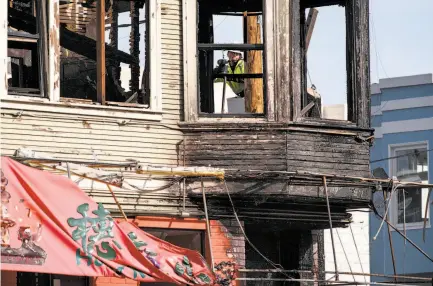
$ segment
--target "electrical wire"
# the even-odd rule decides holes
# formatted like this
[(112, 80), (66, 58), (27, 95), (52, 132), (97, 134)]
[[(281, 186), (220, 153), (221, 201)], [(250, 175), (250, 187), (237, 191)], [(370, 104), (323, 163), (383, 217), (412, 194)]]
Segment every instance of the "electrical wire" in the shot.
[(394, 159), (395, 159), (412, 155), (416, 155), (416, 152), (420, 153), (424, 153), (433, 151), (433, 148), (430, 148), (432, 149), (417, 151), (412, 153), (408, 153), (396, 156), (387, 157), (375, 160), (370, 161), (370, 163), (375, 163), (389, 160)]
[(384, 223), (387, 216), (388, 212), (390, 208), (390, 204), (392, 200), (392, 197), (398, 186), (401, 186), (397, 184), (395, 185), (393, 184), (392, 190), (391, 190), (389, 198), (387, 204), (385, 212), (383, 218), (376, 234), (373, 238), (373, 240), (376, 240)]
[(353, 281), (356, 282), (356, 279), (351, 266), (350, 261), (348, 257), (344, 246), (339, 233), (338, 229), (335, 229), (339, 240), (342, 247), (342, 249), (346, 259), (350, 272), (352, 273)]
[(250, 246), (267, 262), (273, 267), (286, 277), (290, 279), (294, 278), (290, 276), (283, 272), (284, 268), (280, 265), (275, 263), (264, 255), (259, 250), (249, 239), (246, 234), (241, 222), (240, 221), (238, 216), (232, 199), (227, 185), (227, 182), (224, 180), (223, 182), (233, 211), (235, 217), (241, 231), (245, 239)]
[[(363, 266), (360, 255), (357, 245), (356, 241), (351, 224), (349, 224), (349, 227), (352, 237), (356, 251), (360, 265), (362, 273), (365, 273), (363, 267)], [(364, 278), (365, 283), (367, 283), (367, 279), (365, 275)]]
[(214, 27), (214, 31), (226, 20), (228, 16), (225, 16), (223, 20)]

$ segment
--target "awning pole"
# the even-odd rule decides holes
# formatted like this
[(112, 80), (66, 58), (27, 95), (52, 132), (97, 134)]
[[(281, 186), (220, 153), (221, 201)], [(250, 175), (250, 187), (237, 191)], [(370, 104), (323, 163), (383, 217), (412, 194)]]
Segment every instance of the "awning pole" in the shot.
[(126, 222), (128, 220), (126, 215), (123, 210), (114, 193), (110, 185), (108, 184), (106, 184), (106, 185), (110, 192), (122, 215)]
[(205, 193), (204, 184), (203, 180), (201, 180), (201, 185), (203, 200), (205, 215), (206, 221), (207, 235), (210, 253), (210, 257), (212, 270), (213, 271), (214, 266), (213, 253), (212, 248), (211, 231), (208, 213), (207, 206), (206, 197)]

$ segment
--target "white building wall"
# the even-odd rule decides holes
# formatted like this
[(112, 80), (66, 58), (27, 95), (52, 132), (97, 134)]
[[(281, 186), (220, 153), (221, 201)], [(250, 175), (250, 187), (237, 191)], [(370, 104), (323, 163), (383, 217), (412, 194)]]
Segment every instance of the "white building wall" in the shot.
[[(364, 209), (356, 212), (351, 212), (353, 221), (350, 227), (346, 228), (337, 228), (333, 230), (336, 253), (337, 265), (338, 271), (343, 272), (350, 272), (369, 273), (370, 270), (369, 217), (368, 209)], [(347, 120), (347, 105), (342, 104), (336, 105), (326, 105), (322, 106), (322, 113), (327, 119)], [(330, 230), (325, 230), (324, 235), (325, 269), (325, 271), (335, 271), (334, 260)], [(366, 276), (340, 275), (338, 280), (345, 281), (369, 282), (370, 278)], [(334, 275), (328, 273), (325, 278), (330, 279)]]
[[(350, 272), (369, 273), (370, 266), (369, 263), (369, 253), (370, 249), (369, 244), (369, 216), (368, 209), (365, 209), (364, 212), (359, 211), (351, 213), (353, 217), (353, 221), (351, 225), (353, 236), (350, 228), (339, 228), (333, 229), (334, 239), (336, 252), (337, 266), (339, 272)], [(330, 230), (325, 230), (324, 235), (325, 271), (335, 271)], [(369, 282), (370, 278), (366, 276), (339, 275), (339, 280), (344, 281)], [(332, 278), (334, 274), (326, 274), (326, 279)]]

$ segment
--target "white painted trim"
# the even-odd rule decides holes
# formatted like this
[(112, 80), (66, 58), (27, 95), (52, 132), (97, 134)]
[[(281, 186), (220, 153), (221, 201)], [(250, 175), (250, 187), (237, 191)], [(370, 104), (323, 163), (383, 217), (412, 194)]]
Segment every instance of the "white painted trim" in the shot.
[(7, 70), (8, 62), (7, 50), (8, 42), (7, 40), (8, 36), (7, 37), (8, 27), (7, 29), (8, 24), (7, 20), (8, 16), (7, 14), (8, 8), (8, 1), (2, 1), (3, 5), (3, 8), (0, 8), (0, 65), (0, 78), (2, 79), (0, 83), (0, 94), (2, 95), (7, 94), (8, 86)]
[(0, 105), (3, 112), (6, 110), (17, 110), (31, 112), (42, 112), (64, 114), (101, 117), (123, 119), (154, 121), (161, 121), (163, 116), (162, 112), (154, 112), (140, 108), (134, 108), (111, 106), (93, 105), (89, 104), (69, 103), (51, 102), (46, 99), (39, 99), (33, 100), (28, 98), (7, 96), (6, 98), (3, 98)]
[[(425, 148), (429, 151), (429, 141), (425, 140), (426, 141), (407, 142), (403, 143), (389, 144), (388, 147), (388, 156), (393, 157), (396, 150), (400, 150), (413, 149), (419, 147)], [(401, 230), (405, 229), (403, 224), (398, 224), (397, 215), (397, 194), (395, 193), (392, 198), (390, 206), (391, 207), (390, 212), (390, 218), (393, 224), (395, 225), (397, 229)], [(415, 223), (406, 223), (406, 230), (418, 229), (422, 229), (424, 225), (423, 222), (417, 222)], [(394, 176), (396, 167), (396, 160), (390, 159), (388, 162), (388, 166), (390, 177)], [(426, 228), (431, 228), (431, 216), (426, 224)], [(427, 154), (427, 161), (430, 165), (430, 151)], [(428, 176), (428, 181), (430, 183), (431, 173), (429, 169)], [(431, 208), (431, 203), (427, 204), (428, 208)], [(430, 214), (431, 209), (429, 209)]]
[(433, 84), (433, 74), (429, 73), (430, 74), (424, 74), (408, 76), (380, 79), (378, 84), (376, 83), (371, 85), (371, 93), (372, 95), (381, 93), (381, 89), (392, 88), (421, 85), (426, 84)]
[(383, 111), (388, 111), (406, 109), (424, 107), (433, 107), (433, 96), (426, 96), (422, 97), (418, 97), (402, 99), (397, 100), (383, 101), (380, 106), (372, 106), (371, 111), (371, 115), (381, 115)]
[[(285, 46), (281, 48), (274, 35), (276, 30), (277, 31), (281, 28), (275, 20), (278, 16), (276, 7), (278, 6), (277, 0), (269, 0), (263, 10), (264, 18), (264, 23), (262, 39), (264, 40), (264, 48), (266, 55), (263, 59), (263, 62), (266, 67), (266, 73), (263, 78), (266, 82), (265, 97), (268, 103), (267, 108), (265, 111), (269, 121), (274, 121), (276, 117), (271, 115), (274, 114), (275, 100), (276, 78), (281, 75), (277, 74), (277, 62), (275, 59), (277, 55), (282, 51), (286, 53), (290, 53), (290, 41), (286, 41)], [(288, 61), (287, 65), (290, 65), (291, 56), (285, 56), (286, 60)], [(280, 19), (280, 21), (288, 21), (284, 23), (290, 24), (290, 19)], [(287, 5), (287, 9), (289, 9), (289, 5)]]
[(196, 121), (198, 118), (198, 112), (199, 106), (198, 106), (197, 61), (197, 29), (196, 25), (197, 21), (196, 8), (196, 1), (186, 0), (182, 0), (183, 42), (183, 47), (184, 91), (184, 121)]
[(42, 75), (43, 76), (48, 76), (48, 97), (51, 102), (58, 102), (60, 99), (60, 37), (59, 30), (60, 26), (59, 11), (59, 0), (50, 0), (48, 7), (48, 28), (49, 33), (47, 36), (49, 45), (48, 54), (48, 74)]
[(151, 0), (149, 3), (149, 10), (146, 17), (149, 17), (149, 37), (150, 49), (149, 53), (150, 67), (149, 73), (150, 89), (150, 109), (153, 111), (162, 111), (162, 103), (161, 68), (161, 4), (161, 0)]

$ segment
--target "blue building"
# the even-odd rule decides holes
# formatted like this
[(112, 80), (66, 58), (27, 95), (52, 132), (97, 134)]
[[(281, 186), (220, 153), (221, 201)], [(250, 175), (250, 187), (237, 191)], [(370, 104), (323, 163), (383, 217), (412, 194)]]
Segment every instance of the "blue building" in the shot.
[[(412, 76), (382, 79), (376, 84), (372, 84), (371, 113), (371, 124), (375, 131), (375, 138), (371, 153), (371, 170), (382, 167), (389, 177), (396, 177), (403, 181), (433, 182), (433, 74), (424, 74)], [(402, 231), (406, 231), (407, 236), (429, 255), (433, 258), (433, 229), (431, 225), (433, 193), (428, 201), (428, 188), (397, 190), (393, 195), (390, 203), (389, 216), (391, 222)], [(395, 254), (396, 270), (399, 275), (415, 275), (433, 278), (433, 263), (407, 242), (395, 231), (391, 231), (392, 240)], [(392, 275), (394, 273), (386, 223), (376, 237), (381, 221), (372, 213), (370, 219), (370, 267), (371, 273), (383, 273)], [(382, 193), (376, 193), (373, 197), (373, 201), (379, 212), (385, 213), (384, 201)], [(425, 238), (423, 242), (423, 226), (427, 213), (427, 224)], [(378, 278), (372, 278), (372, 281), (384, 281)]]

